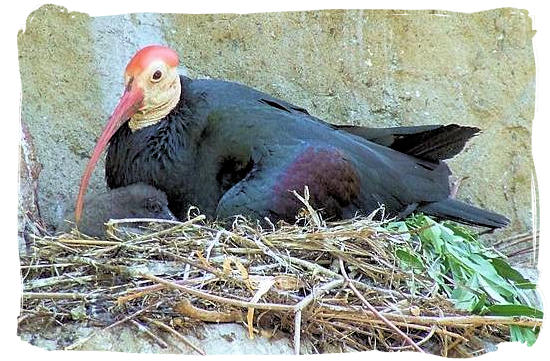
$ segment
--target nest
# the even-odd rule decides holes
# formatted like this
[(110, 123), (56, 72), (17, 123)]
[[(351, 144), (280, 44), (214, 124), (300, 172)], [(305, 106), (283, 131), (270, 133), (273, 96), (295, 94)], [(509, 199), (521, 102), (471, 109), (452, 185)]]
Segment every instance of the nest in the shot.
[[(371, 217), (332, 223), (323, 222), (317, 213), (310, 208), (297, 223), (272, 225), (266, 229), (239, 216), (230, 227), (205, 222), (205, 216), (190, 212), (187, 222), (132, 220), (109, 221), (105, 239), (94, 239), (74, 232), (57, 236), (33, 236), (32, 245), (27, 255), (21, 255), (24, 289), (21, 315), (19, 319), (20, 328), (51, 319), (60, 324), (72, 322), (90, 322), (110, 329), (124, 323), (132, 323), (146, 331), (143, 337), (152, 337), (161, 345), (166, 342), (161, 335), (168, 333), (186, 343), (198, 353), (204, 353), (198, 346), (190, 343), (184, 335), (191, 329), (200, 330), (201, 323), (230, 322), (243, 324), (250, 338), (283, 333), (292, 338), (296, 354), (307, 342), (310, 352), (381, 350), (386, 351), (416, 350), (447, 356), (471, 357), (484, 352), (486, 340), (496, 343), (509, 340), (508, 325), (537, 326), (529, 319), (481, 316), (466, 314), (454, 308), (452, 302), (437, 292), (429, 276), (404, 270), (395, 255), (395, 248), (406, 241), (402, 234), (385, 230)], [(75, 349), (87, 341), (86, 337), (68, 344), (64, 349)]]

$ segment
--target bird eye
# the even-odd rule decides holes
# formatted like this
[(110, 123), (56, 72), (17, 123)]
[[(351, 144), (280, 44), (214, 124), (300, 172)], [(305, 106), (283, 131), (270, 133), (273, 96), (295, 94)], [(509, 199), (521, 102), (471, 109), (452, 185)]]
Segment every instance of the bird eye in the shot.
[(156, 70), (153, 74), (152, 77), (152, 81), (159, 81), (161, 78), (163, 74), (162, 73), (160, 70)]
[(150, 212), (157, 214), (157, 213), (161, 213), (162, 209), (162, 205), (157, 201), (153, 199), (149, 199), (147, 202), (146, 207), (146, 209)]

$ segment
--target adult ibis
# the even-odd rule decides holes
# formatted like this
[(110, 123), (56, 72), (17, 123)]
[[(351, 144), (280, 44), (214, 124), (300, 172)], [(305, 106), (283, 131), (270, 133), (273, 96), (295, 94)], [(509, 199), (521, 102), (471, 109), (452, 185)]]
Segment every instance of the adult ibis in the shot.
[(449, 182), (450, 170), (443, 160), (455, 156), (480, 129), (456, 125), (385, 128), (377, 129), (361, 127), (331, 125), (311, 115), (304, 109), (241, 84), (220, 80), (190, 78), (177, 74), (178, 54), (168, 47), (153, 45), (139, 50), (127, 65), (124, 76), (124, 92), (97, 143), (82, 177), (75, 213), (76, 221), (81, 217), (84, 196), (90, 176), (104, 148), (108, 147), (106, 159), (106, 179), (108, 187), (117, 188), (140, 182), (152, 185), (166, 193), (170, 208), (178, 218), (184, 218), (189, 206), (194, 205), (208, 216), (224, 219), (233, 215), (242, 214), (251, 218), (292, 221), (302, 204), (290, 191), (302, 192), (308, 186), (312, 205), (323, 212), (325, 219), (339, 219), (369, 213), (384, 204), (387, 215), (404, 216), (412, 212), (422, 212), (437, 217), (493, 228), (504, 227), (510, 222), (506, 217), (451, 198)]

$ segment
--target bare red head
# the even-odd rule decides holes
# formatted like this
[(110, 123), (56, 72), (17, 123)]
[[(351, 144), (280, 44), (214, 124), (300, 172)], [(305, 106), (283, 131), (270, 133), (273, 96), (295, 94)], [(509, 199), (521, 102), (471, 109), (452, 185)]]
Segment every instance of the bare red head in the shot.
[(78, 224), (82, 213), (83, 200), (91, 175), (100, 156), (112, 137), (122, 124), (129, 120), (130, 128), (134, 131), (156, 123), (166, 116), (178, 103), (181, 90), (177, 68), (179, 61), (177, 53), (173, 50), (167, 47), (159, 45), (152, 45), (139, 50), (133, 57), (127, 65), (124, 76), (125, 90), (107, 123), (93, 151), (82, 178), (75, 209), (75, 219)]
[(178, 66), (179, 60), (177, 53), (170, 48), (159, 45), (152, 45), (145, 47), (138, 51), (129, 62), (126, 67), (126, 74), (130, 75), (134, 75), (142, 73), (146, 69), (153, 63), (157, 61), (164, 62), (167, 66), (176, 67)]

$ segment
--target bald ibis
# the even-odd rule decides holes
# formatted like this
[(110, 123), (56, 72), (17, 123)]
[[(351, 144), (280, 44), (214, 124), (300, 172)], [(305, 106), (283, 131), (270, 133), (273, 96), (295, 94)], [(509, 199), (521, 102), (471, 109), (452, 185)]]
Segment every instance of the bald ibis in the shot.
[(178, 54), (168, 47), (153, 45), (139, 50), (127, 65), (124, 76), (125, 90), (97, 143), (82, 177), (75, 215), (79, 219), (89, 178), (104, 148), (109, 144), (106, 159), (106, 181), (111, 189), (139, 182), (150, 184), (167, 193), (170, 208), (178, 218), (183, 218), (189, 206), (195, 205), (208, 216), (224, 219), (240, 213), (251, 218), (292, 221), (302, 204), (290, 191), (303, 192), (305, 185), (309, 186), (311, 204), (322, 211), (327, 219), (347, 218), (358, 214), (367, 214), (383, 205), (388, 215), (403, 216), (416, 211), (442, 218), (494, 228), (506, 226), (510, 221), (505, 217), (451, 198), (449, 183), (450, 170), (443, 160), (452, 157), (462, 150), (467, 140), (479, 132), (478, 128), (455, 125), (405, 127), (376, 129), (363, 127), (331, 125), (311, 115), (304, 109), (238, 83), (208, 79), (193, 79), (177, 74)]
[(149, 185), (141, 183), (131, 184), (131, 185), (114, 189), (89, 198), (85, 209), (78, 225), (79, 230), (84, 234), (95, 237), (104, 235), (104, 224), (111, 219), (140, 218), (163, 219), (175, 220), (174, 216), (168, 208), (168, 201), (165, 193)]

